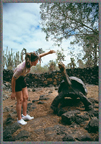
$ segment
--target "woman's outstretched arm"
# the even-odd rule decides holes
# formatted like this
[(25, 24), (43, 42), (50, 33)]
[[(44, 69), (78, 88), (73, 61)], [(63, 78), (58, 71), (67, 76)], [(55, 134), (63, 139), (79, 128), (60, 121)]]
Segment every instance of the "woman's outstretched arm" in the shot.
[(56, 53), (54, 50), (49, 50), (51, 51), (40, 54), (39, 55), (40, 58), (49, 54)]

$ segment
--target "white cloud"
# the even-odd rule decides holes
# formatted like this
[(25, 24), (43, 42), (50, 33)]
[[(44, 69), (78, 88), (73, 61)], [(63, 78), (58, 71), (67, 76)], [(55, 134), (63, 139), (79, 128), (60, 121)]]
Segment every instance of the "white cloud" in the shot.
[[(45, 51), (48, 51), (49, 48), (56, 50), (60, 49), (60, 48), (56, 46), (52, 46), (53, 44), (53, 42), (51, 40), (47, 42), (45, 39), (45, 33), (41, 31), (40, 24), (40, 12), (39, 14), (40, 9), (39, 7), (40, 3), (5, 3), (7, 4), (3, 4), (3, 49), (5, 50), (8, 45), (9, 51), (12, 47), (15, 52), (18, 51), (20, 51), (20, 53), (23, 48), (26, 48), (28, 52), (35, 51), (39, 48), (41, 48)], [(70, 61), (70, 55), (66, 55), (69, 51), (68, 47), (70, 47), (70, 40), (68, 39), (69, 40), (64, 40), (61, 47), (68, 51), (64, 51), (64, 53), (66, 56), (66, 61), (63, 63), (68, 64)], [(50, 55), (43, 57), (43, 61), (42, 65), (47, 64), (51, 59), (55, 61), (56, 59), (56, 54), (51, 54), (53, 55)]]

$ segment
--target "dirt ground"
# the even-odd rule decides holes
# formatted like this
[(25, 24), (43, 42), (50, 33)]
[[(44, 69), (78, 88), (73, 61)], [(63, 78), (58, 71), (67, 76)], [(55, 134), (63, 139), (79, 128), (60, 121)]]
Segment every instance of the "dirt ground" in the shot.
[[(37, 88), (35, 92), (32, 92), (32, 90), (30, 87), (28, 91), (29, 97), (28, 103), (32, 103), (33, 100), (39, 100), (40, 95), (46, 95), (44, 96), (50, 99), (46, 100), (40, 100), (46, 103), (42, 104), (38, 104), (38, 101), (34, 102), (33, 104), (36, 108), (32, 110), (31, 110), (29, 114), (32, 116), (34, 116), (34, 120), (28, 121), (27, 125), (23, 126), (21, 126), (21, 129), (19, 129), (13, 134), (14, 136), (18, 134), (21, 130), (25, 130), (31, 133), (31, 136), (24, 141), (40, 141), (45, 140), (44, 135), (42, 134), (39, 135), (35, 130), (37, 130), (41, 128), (51, 127), (58, 124), (62, 125), (61, 124), (61, 117), (57, 116), (58, 115), (53, 114), (53, 110), (50, 107), (51, 104), (53, 100), (58, 94), (57, 90), (55, 90), (55, 87), (49, 87), (43, 88)], [(93, 98), (97, 100), (98, 100), (98, 86), (96, 85), (86, 85), (88, 92), (87, 97), (89, 98)], [(10, 96), (11, 94), (11, 92), (5, 91), (2, 92), (6, 94), (10, 97), (4, 101), (3, 102), (3, 110), (7, 105), (10, 109), (15, 110), (16, 110), (16, 100), (11, 100)], [(5, 121), (10, 113), (13, 113), (11, 112), (6, 112), (4, 113), (3, 114), (3, 121)], [(14, 117), (14, 122), (18, 121), (17, 120), (17, 115), (15, 112), (13, 119)], [(76, 107), (72, 107), (72, 109), (77, 109)]]

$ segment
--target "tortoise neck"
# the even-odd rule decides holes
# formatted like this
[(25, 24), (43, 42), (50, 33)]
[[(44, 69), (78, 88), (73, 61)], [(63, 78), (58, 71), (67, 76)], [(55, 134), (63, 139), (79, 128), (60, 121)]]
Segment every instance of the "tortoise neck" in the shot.
[(67, 73), (65, 68), (64, 71), (61, 72), (63, 76), (65, 83), (69, 86), (71, 86), (71, 82), (69, 76), (68, 77)]

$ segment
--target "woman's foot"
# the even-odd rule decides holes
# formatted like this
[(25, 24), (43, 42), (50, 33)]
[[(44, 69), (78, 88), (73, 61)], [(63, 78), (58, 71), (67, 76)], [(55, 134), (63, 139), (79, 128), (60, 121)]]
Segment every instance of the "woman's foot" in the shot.
[(31, 120), (35, 118), (33, 117), (32, 117), (29, 115), (27, 114), (25, 117), (22, 113), (22, 119), (25, 120)]
[(18, 120), (17, 118), (17, 122), (22, 125), (26, 125), (28, 123), (26, 122), (22, 119)]

